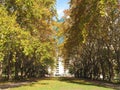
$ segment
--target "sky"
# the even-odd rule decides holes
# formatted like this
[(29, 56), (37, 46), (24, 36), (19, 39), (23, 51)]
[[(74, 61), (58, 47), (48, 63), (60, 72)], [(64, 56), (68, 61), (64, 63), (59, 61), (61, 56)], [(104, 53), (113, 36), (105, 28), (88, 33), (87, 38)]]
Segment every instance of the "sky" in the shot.
[(69, 0), (57, 0), (56, 6), (57, 10), (59, 20), (64, 14), (63, 12), (64, 10), (69, 8), (69, 3), (68, 5)]

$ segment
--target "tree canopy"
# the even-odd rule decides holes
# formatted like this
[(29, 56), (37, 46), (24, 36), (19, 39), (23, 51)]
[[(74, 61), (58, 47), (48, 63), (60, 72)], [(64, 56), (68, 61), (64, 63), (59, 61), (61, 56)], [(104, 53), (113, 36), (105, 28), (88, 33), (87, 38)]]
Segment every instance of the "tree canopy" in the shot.
[(16, 78), (17, 79), (21, 78), (36, 77), (41, 77), (48, 73), (47, 69), (53, 66), (55, 57), (55, 51), (54, 49), (55, 41), (53, 37), (54, 36), (53, 23), (53, 17), (55, 17), (56, 13), (54, 5), (55, 5), (55, 0), (2, 0), (2, 2), (0, 4), (0, 62), (1, 66), (0, 71), (1, 69), (4, 75), (8, 79)]
[(69, 61), (70, 63), (70, 72), (74, 74), (76, 78), (77, 77), (88, 78), (93, 79), (97, 79), (99, 80), (101, 75), (103, 76), (103, 80), (111, 81), (120, 74), (120, 65), (119, 67), (120, 61), (120, 35), (120, 28), (119, 23), (120, 19), (120, 11), (119, 6), (118, 8), (119, 2), (116, 0), (71, 0), (70, 3), (70, 8), (69, 10), (70, 14), (70, 18), (66, 20), (67, 21), (62, 24), (66, 26), (63, 29), (62, 34), (64, 35), (65, 39), (64, 45), (62, 50), (64, 53), (65, 62)]

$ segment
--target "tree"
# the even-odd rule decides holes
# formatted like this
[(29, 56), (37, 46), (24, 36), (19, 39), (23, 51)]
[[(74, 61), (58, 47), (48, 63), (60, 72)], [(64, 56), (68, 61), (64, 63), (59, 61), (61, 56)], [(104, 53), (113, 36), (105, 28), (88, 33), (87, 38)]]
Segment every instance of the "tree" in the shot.
[(17, 79), (26, 78), (37, 77), (41, 77), (45, 75), (48, 71), (47, 68), (53, 66), (55, 54), (54, 48), (54, 44), (55, 42), (53, 36), (54, 36), (53, 23), (53, 18), (55, 15), (55, 11), (54, 7), (55, 1), (53, 0), (36, 0), (38, 1), (30, 0), (5, 0), (0, 3), (0, 37), (0, 61), (2, 62), (3, 66), (2, 71), (6, 78), (7, 76), (7, 79), (13, 79), (13, 78)]
[[(119, 41), (118, 42), (119, 35), (113, 36), (116, 31), (119, 33), (119, 30), (115, 27), (119, 25), (118, 24), (117, 18), (119, 17), (119, 11), (117, 5), (118, 4), (117, 0), (108, 0), (110, 1), (104, 0), (99, 0), (101, 1), (95, 0), (80, 0), (82, 1), (75, 0), (71, 0), (70, 3), (71, 8), (70, 9), (70, 19), (65, 22), (70, 24), (66, 27), (63, 32), (67, 32), (63, 35), (65, 35), (64, 50), (66, 56), (65, 57), (67, 61), (69, 59), (71, 67), (71, 70), (73, 70), (75, 75), (75, 77), (81, 77), (95, 79), (100, 79), (100, 75), (102, 74), (103, 78), (101, 79), (105, 80), (112, 81), (116, 73), (116, 67), (119, 68), (115, 65), (120, 65), (115, 62), (116, 60), (119, 61), (113, 57), (115, 54), (115, 50), (114, 52), (113, 48), (115, 41), (118, 46), (114, 46), (118, 48), (119, 48), (119, 44), (117, 44)], [(113, 39), (115, 38), (116, 36), (118, 40)], [(117, 51), (116, 55), (119, 54)]]

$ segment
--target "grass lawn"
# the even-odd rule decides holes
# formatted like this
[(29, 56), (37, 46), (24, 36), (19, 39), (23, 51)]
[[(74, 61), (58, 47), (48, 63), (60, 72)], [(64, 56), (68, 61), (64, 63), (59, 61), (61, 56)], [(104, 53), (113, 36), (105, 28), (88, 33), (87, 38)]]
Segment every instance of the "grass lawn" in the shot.
[(35, 82), (30, 82), (29, 84), (25, 85), (23, 85), (15, 87), (10, 88), (7, 90), (118, 90), (116, 89), (112, 89), (112, 87), (110, 88), (109, 86), (109, 88), (105, 86), (98, 83), (97, 85), (96, 82), (87, 81), (83, 80), (72, 79), (60, 78), (49, 78), (47, 79), (39, 80)]

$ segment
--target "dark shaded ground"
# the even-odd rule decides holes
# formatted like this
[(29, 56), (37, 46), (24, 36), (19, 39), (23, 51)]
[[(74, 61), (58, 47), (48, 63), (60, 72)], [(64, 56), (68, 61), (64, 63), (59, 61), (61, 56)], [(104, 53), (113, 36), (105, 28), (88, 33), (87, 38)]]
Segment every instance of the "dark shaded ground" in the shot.
[(13, 83), (1, 84), (0, 86), (0, 90), (1, 90), (4, 89), (2, 90), (10, 88), (18, 87), (32, 83), (30, 82), (16, 82), (18, 83)]
[[(120, 83), (111, 83), (103, 81), (92, 80), (84, 79), (79, 79), (75, 78), (77, 79), (73, 78), (60, 78), (60, 81), (64, 81), (65, 82), (77, 84), (88, 85), (98, 86), (101, 87), (112, 88), (116, 90), (120, 90)], [(76, 81), (76, 80), (80, 80), (81, 81)]]
[(29, 79), (31, 80), (26, 80), (14, 81), (15, 80), (11, 81), (0, 81), (0, 90), (9, 90), (9, 88), (13, 88), (22, 86), (29, 85), (33, 83), (38, 81), (39, 80), (41, 79)]
[(13, 88), (22, 86), (29, 85), (33, 84), (33, 83), (38, 81), (48, 79), (46, 80), (50, 79), (48, 80), (53, 79), (58, 80), (62, 82), (72, 83), (76, 84), (89, 85), (97, 86), (101, 87), (112, 88), (116, 90), (120, 90), (120, 84), (111, 83), (100, 81), (92, 80), (82, 79), (68, 78), (43, 78), (41, 79), (33, 79), (25, 81), (20, 81), (8, 82), (4, 82), (0, 83), (0, 90), (9, 90), (9, 88)]

